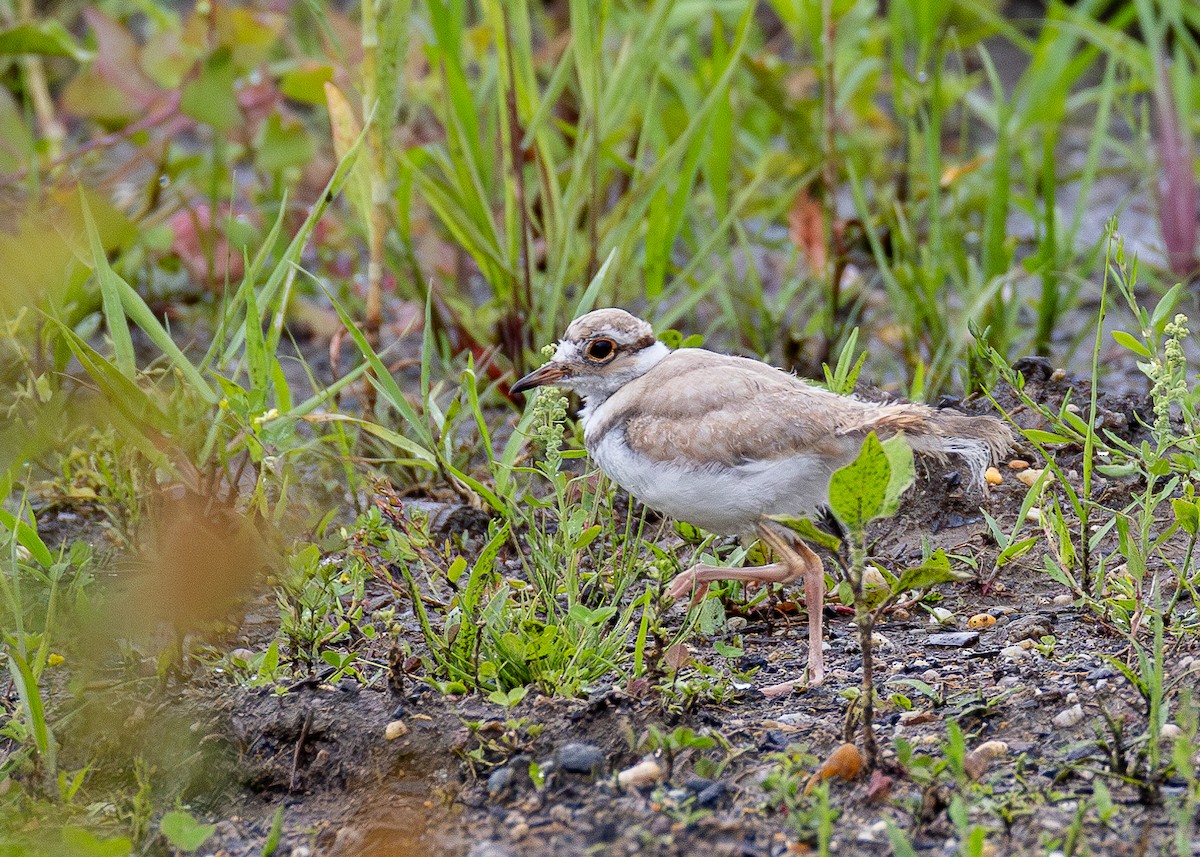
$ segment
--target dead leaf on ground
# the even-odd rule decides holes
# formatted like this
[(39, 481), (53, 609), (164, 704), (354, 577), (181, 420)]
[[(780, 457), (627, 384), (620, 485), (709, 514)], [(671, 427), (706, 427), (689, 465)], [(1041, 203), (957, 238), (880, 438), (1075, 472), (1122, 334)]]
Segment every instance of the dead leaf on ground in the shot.
[(876, 770), (872, 773), (867, 790), (866, 803), (875, 804), (886, 802), (890, 797), (893, 783), (893, 778), (884, 774), (880, 770)]

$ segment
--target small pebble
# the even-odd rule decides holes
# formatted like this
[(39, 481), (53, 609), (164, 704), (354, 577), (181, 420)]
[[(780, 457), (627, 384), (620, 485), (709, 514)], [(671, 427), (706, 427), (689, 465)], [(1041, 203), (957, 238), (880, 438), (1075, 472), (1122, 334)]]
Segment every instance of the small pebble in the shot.
[(1165, 723), (1160, 730), (1160, 736), (1165, 739), (1173, 740), (1183, 736), (1183, 731), (1181, 727), (1174, 723)]
[(930, 669), (922, 673), (921, 676), (922, 680), (929, 684), (940, 680), (940, 674), (935, 669)]
[(1056, 368), (1050, 376), (1050, 381), (1056, 383), (1062, 382), (1067, 376), (1067, 372), (1065, 368)]
[(1055, 715), (1053, 719), (1053, 724), (1061, 728), (1070, 728), (1075, 726), (1082, 722), (1084, 718), (1084, 713), (1081, 705), (1077, 703)]
[(927, 645), (957, 648), (976, 644), (979, 640), (979, 633), (975, 631), (930, 634), (927, 640)]
[[(1045, 469), (1040, 469), (1030, 468), (1017, 473), (1017, 479), (1028, 487), (1033, 487), (1043, 475)], [(1052, 472), (1046, 476), (1044, 484), (1048, 484), (1054, 481), (1054, 474)]]
[(953, 612), (947, 608), (939, 607), (934, 607), (930, 612), (930, 624), (939, 625), (950, 624), (954, 617)]
[(515, 776), (514, 771), (508, 766), (499, 768), (492, 772), (487, 781), (487, 791), (490, 796), (495, 797), (507, 791), (512, 785)]
[(1000, 655), (1006, 659), (1014, 661), (1020, 660), (1030, 657), (1030, 651), (1018, 645), (1011, 645), (1005, 647), (1000, 650)]
[(739, 633), (747, 627), (749, 621), (744, 617), (738, 616), (734, 616), (727, 619), (726, 626), (729, 631), (733, 633)]
[(1064, 593), (1058, 595), (1053, 598), (1053, 604), (1060, 606), (1064, 606), (1072, 604), (1074, 600), (1074, 596), (1068, 593)]
[(1015, 459), (1007, 463), (1008, 468), (1015, 471), (1025, 470), (1030, 467), (1030, 463), (1022, 459)]
[(509, 833), (512, 839), (517, 840), (523, 839), (530, 832), (530, 827), (528, 823), (524, 822), (519, 822), (510, 828)]
[(725, 793), (726, 787), (723, 782), (717, 782), (699, 792), (696, 797), (696, 805), (702, 808), (709, 808), (715, 805)]
[(1006, 742), (997, 740), (990, 740), (983, 743), (967, 754), (964, 760), (964, 766), (969, 775), (976, 780), (980, 779), (987, 769), (990, 763), (994, 759), (1007, 754), (1009, 750), (1009, 746)]
[(969, 619), (967, 624), (969, 629), (979, 630), (988, 628), (996, 623), (996, 617), (987, 613), (980, 613), (974, 615)]
[(617, 777), (619, 785), (629, 788), (634, 788), (659, 782), (663, 777), (665, 772), (660, 764), (655, 759), (644, 759), (644, 760), (620, 772)]
[(403, 720), (393, 720), (386, 725), (384, 735), (385, 739), (389, 741), (397, 739), (407, 734), (409, 730)]
[(987, 468), (984, 475), (985, 477), (985, 481), (990, 485), (999, 485), (1002, 481), (1002, 477), (999, 470), (994, 466), (992, 466)]
[(882, 843), (886, 841), (887, 831), (887, 822), (884, 820), (880, 820), (870, 825), (862, 828), (856, 836), (856, 841), (862, 843)]
[(1031, 507), (1026, 514), (1027, 521), (1037, 524), (1041, 522), (1042, 512), (1039, 507)]
[(593, 774), (604, 765), (605, 757), (602, 751), (594, 745), (585, 743), (571, 742), (558, 747), (555, 753), (555, 759), (560, 769), (570, 773), (585, 774)]

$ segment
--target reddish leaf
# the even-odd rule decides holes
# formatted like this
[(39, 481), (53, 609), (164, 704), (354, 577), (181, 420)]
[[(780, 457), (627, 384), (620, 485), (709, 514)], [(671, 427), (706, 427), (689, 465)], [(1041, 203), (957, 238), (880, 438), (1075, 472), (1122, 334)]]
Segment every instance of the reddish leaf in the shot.
[(686, 645), (682, 643), (678, 643), (667, 648), (663, 656), (663, 661), (666, 666), (673, 671), (678, 671), (691, 662), (691, 655), (690, 651)]
[(872, 774), (867, 790), (866, 801), (870, 804), (875, 804), (884, 802), (890, 798), (892, 786), (894, 782), (893, 778), (883, 774), (878, 768)]
[(135, 114), (148, 108), (161, 93), (160, 88), (141, 69), (138, 45), (129, 31), (95, 7), (86, 7), (83, 11), (83, 16), (96, 35), (98, 46), (93, 71), (104, 81), (117, 89), (130, 100)]
[(825, 270), (829, 255), (824, 233), (824, 213), (821, 204), (812, 197), (803, 187), (798, 193), (789, 212), (789, 233), (792, 240), (805, 254), (810, 270), (814, 273), (819, 273)]

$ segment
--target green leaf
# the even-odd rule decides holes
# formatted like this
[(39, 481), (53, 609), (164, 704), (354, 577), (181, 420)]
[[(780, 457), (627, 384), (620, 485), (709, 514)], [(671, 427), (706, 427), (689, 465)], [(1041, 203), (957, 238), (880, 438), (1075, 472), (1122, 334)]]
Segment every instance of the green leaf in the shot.
[(839, 520), (852, 532), (861, 532), (869, 522), (881, 514), (887, 497), (891, 471), (889, 459), (875, 433), (871, 431), (864, 440), (858, 457), (852, 462), (834, 472), (831, 478), (829, 489), (830, 507)]
[(110, 267), (87, 198), (80, 187), (80, 200), (89, 240), (95, 272), (102, 291), (105, 316), (116, 351), (117, 367), (128, 378), (132, 379), (134, 374), (132, 343), (125, 318), (137, 325), (162, 352), (206, 401), (215, 404), (218, 400), (218, 396), (199, 371), (185, 355), (136, 290)]
[(182, 112), (219, 130), (230, 130), (243, 121), (234, 90), (237, 73), (230, 48), (220, 48), (209, 57), (198, 77), (184, 86), (181, 97), (180, 108)]
[(1200, 509), (1196, 502), (1181, 498), (1173, 498), (1171, 502), (1173, 511), (1177, 522), (1189, 535), (1196, 536), (1200, 525)]
[(314, 105), (323, 106), (326, 102), (324, 84), (333, 79), (334, 71), (332, 65), (306, 60), (281, 75), (280, 82), (280, 93), (290, 99)]
[(794, 531), (806, 542), (812, 543), (835, 552), (841, 548), (841, 540), (835, 536), (819, 528), (809, 518), (795, 518), (784, 515), (770, 517), (770, 519), (779, 523)]
[(62, 841), (69, 854), (81, 857), (127, 857), (132, 854), (132, 843), (129, 838), (121, 836), (102, 840), (90, 831), (82, 827), (70, 826), (62, 829)]
[(193, 852), (200, 848), (216, 830), (216, 825), (201, 824), (187, 811), (175, 810), (165, 814), (160, 823), (160, 831), (172, 846), (187, 853)]
[(897, 511), (903, 494), (911, 485), (915, 477), (914, 458), (912, 450), (903, 435), (896, 435), (881, 443), (888, 460), (890, 472), (880, 517), (892, 517)]
[(33, 559), (46, 569), (54, 565), (53, 555), (40, 536), (36, 527), (36, 522), (32, 525), (5, 509), (0, 508), (0, 525), (14, 533), (19, 544), (29, 552)]
[(260, 853), (260, 857), (272, 857), (276, 852), (282, 836), (284, 817), (286, 808), (284, 804), (280, 804), (273, 817), (272, 824)]
[(970, 575), (952, 569), (949, 560), (942, 549), (938, 549), (923, 564), (904, 570), (895, 586), (894, 592), (900, 592), (924, 589), (937, 584), (969, 579)]
[(1030, 440), (1036, 443), (1043, 444), (1064, 444), (1076, 442), (1075, 439), (1059, 434), (1036, 429), (1022, 429), (1022, 433)]
[(290, 118), (286, 120), (277, 112), (268, 116), (264, 124), (256, 158), (257, 165), (265, 172), (275, 172), (291, 167), (301, 167), (307, 164), (315, 154), (315, 143), (301, 121)]
[(80, 46), (62, 24), (55, 19), (32, 23), (25, 23), (0, 31), (0, 55), (12, 56), (19, 55), (65, 56), (82, 63), (90, 61), (94, 54)]
[(1122, 330), (1112, 330), (1112, 336), (1115, 341), (1127, 349), (1132, 351), (1142, 357), (1149, 359), (1153, 358), (1152, 352), (1138, 339), (1132, 335)]
[(716, 652), (723, 657), (729, 659), (733, 659), (741, 657), (744, 653), (743, 649), (733, 645), (728, 644), (722, 641), (718, 640), (713, 642), (713, 647)]

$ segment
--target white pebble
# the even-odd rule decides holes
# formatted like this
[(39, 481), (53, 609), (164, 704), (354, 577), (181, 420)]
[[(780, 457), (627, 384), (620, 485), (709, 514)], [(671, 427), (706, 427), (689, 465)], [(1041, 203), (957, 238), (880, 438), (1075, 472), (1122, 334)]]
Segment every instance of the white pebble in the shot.
[(1008, 660), (1015, 661), (1024, 659), (1030, 657), (1030, 651), (1018, 645), (1011, 645), (1005, 647), (1000, 650), (1000, 655)]
[(1053, 723), (1060, 728), (1070, 728), (1079, 724), (1084, 718), (1084, 713), (1081, 705), (1078, 703), (1062, 711), (1053, 718)]
[(621, 786), (633, 788), (658, 782), (663, 778), (664, 770), (655, 759), (644, 759), (644, 760), (620, 772), (617, 776), (618, 782)]

